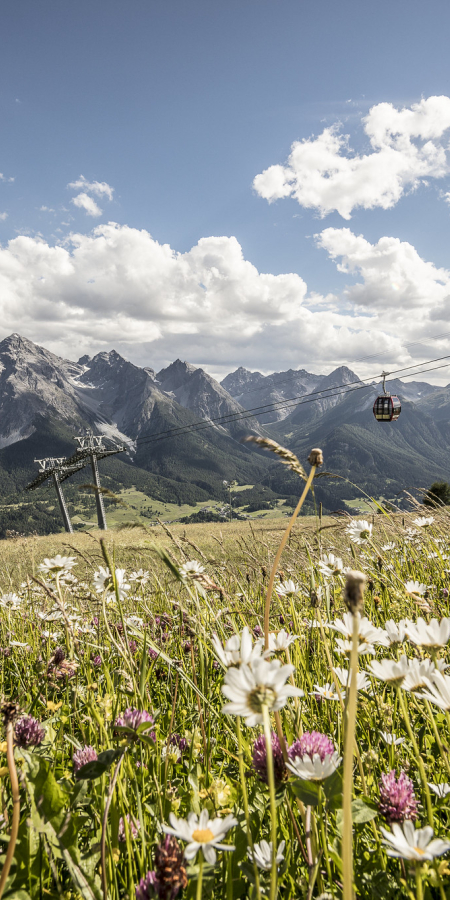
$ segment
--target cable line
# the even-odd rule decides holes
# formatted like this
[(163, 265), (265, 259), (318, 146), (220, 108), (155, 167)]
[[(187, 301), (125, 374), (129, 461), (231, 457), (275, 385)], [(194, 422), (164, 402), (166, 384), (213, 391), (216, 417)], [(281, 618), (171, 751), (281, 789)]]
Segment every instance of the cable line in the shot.
[[(227, 425), (244, 419), (256, 417), (257, 413), (264, 414), (281, 410), (295, 408), (302, 404), (343, 395), (354, 390), (372, 387), (374, 378), (378, 375), (346, 384), (331, 386), (327, 388), (291, 398), (287, 400), (252, 408), (241, 413), (233, 413), (207, 420), (203, 420), (184, 426), (180, 426), (157, 433), (151, 436), (123, 442), (132, 446), (153, 443), (171, 436), (176, 437), (193, 430), (199, 430), (203, 427), (212, 427), (218, 423), (226, 421)], [(390, 376), (414, 368), (418, 365), (426, 365), (432, 362), (439, 362), (444, 359), (450, 359), (450, 355), (422, 363), (400, 368), (389, 373)], [(410, 377), (447, 367), (450, 363), (406, 374), (402, 377)], [(334, 391), (323, 396), (325, 391)], [(371, 382), (364, 385), (365, 380)], [(265, 409), (265, 413), (260, 411)]]

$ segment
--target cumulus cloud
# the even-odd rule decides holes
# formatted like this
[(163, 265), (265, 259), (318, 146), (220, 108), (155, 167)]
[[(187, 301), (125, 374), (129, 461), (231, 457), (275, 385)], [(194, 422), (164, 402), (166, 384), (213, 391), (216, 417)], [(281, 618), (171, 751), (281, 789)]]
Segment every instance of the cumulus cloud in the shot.
[(113, 197), (114, 188), (105, 182), (100, 182), (96, 181), (90, 182), (82, 175), (80, 175), (79, 179), (68, 184), (68, 188), (76, 190), (82, 190), (86, 192), (92, 193), (100, 197), (106, 196), (107, 199), (111, 201)]
[(335, 210), (345, 219), (350, 219), (352, 212), (356, 207), (389, 209), (397, 203), (406, 191), (415, 189), (427, 178), (442, 178), (449, 173), (447, 150), (448, 140), (443, 137), (450, 127), (450, 98), (445, 96), (432, 96), (413, 105), (409, 108), (397, 109), (389, 102), (374, 105), (362, 120), (363, 129), (371, 147), (370, 153), (358, 154), (349, 147), (350, 135), (342, 135), (340, 124), (325, 128), (320, 136), (294, 142), (286, 165), (273, 165), (254, 178), (253, 186), (257, 193), (270, 202), (280, 198), (294, 197), (301, 206), (317, 210), (322, 217)]
[(70, 200), (77, 207), (85, 210), (87, 214), (94, 217), (99, 217), (102, 213), (102, 209), (98, 205), (95, 200), (86, 193), (82, 192)]
[[(20, 235), (0, 250), (0, 315), (2, 337), (14, 330), (69, 358), (113, 347), (138, 364), (159, 368), (180, 357), (219, 373), (241, 365), (266, 371), (302, 367), (325, 372), (347, 360), (356, 359), (382, 347), (390, 350), (395, 361), (410, 360), (402, 341), (438, 331), (431, 323), (430, 309), (446, 302), (444, 285), (449, 281), (448, 273), (422, 261), (413, 248), (387, 237), (374, 246), (344, 229), (326, 229), (317, 240), (348, 276), (361, 278), (361, 285), (351, 285), (348, 294), (324, 297), (309, 291), (305, 281), (296, 273), (276, 275), (261, 272), (245, 258), (236, 237), (205, 237), (185, 253), (178, 253), (167, 244), (159, 244), (147, 231), (111, 223), (96, 227), (89, 235), (73, 234), (65, 244), (53, 246), (36, 237)], [(400, 327), (398, 318), (385, 315), (390, 301), (387, 292), (384, 305), (377, 305), (377, 284), (379, 294), (403, 265), (405, 279), (412, 258), (416, 261), (415, 275), (410, 277), (408, 289), (411, 293), (415, 276), (423, 286), (414, 314)], [(431, 300), (425, 293), (433, 289)], [(366, 371), (373, 373), (373, 362)]]
[(362, 282), (348, 287), (346, 294), (351, 303), (361, 310), (382, 314), (389, 311), (391, 318), (404, 317), (405, 311), (414, 310), (415, 325), (418, 317), (427, 319), (445, 308), (447, 316), (450, 311), (450, 271), (436, 266), (421, 258), (414, 246), (397, 238), (384, 236), (376, 244), (372, 244), (361, 235), (356, 235), (348, 228), (328, 228), (315, 237), (318, 245), (326, 250), (331, 258), (336, 261), (339, 271), (362, 277)]
[(0, 219), (1, 221), (5, 221), (7, 219), (8, 215), (8, 213), (6, 212), (1, 212), (0, 215)]
[(6, 176), (2, 173), (0, 173), (0, 181), (11, 183), (14, 182), (15, 178), (13, 177), (8, 177)]
[(77, 207), (85, 210), (88, 216), (97, 217), (101, 215), (103, 211), (93, 198), (92, 195), (112, 201), (113, 197), (114, 188), (105, 182), (94, 181), (90, 182), (81, 174), (79, 179), (67, 185), (68, 189), (77, 190), (82, 190), (70, 201)]

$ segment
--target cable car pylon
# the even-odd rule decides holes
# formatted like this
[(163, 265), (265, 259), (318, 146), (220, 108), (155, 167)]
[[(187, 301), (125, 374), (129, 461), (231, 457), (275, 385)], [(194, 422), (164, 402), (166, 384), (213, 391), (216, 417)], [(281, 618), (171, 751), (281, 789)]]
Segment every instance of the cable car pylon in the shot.
[(25, 488), (28, 490), (34, 490), (48, 479), (52, 478), (57, 496), (59, 506), (66, 532), (73, 533), (73, 528), (61, 485), (62, 482), (85, 466), (85, 461), (78, 464), (67, 464), (67, 460), (63, 457), (62, 458), (48, 457), (50, 458), (38, 459), (33, 460), (40, 466), (38, 477)]
[(383, 394), (377, 397), (373, 406), (373, 413), (378, 422), (388, 422), (395, 421), (399, 418), (401, 411), (401, 403), (398, 396), (390, 394), (386, 389), (386, 378), (391, 373), (383, 371), (381, 374), (382, 380)]
[(101, 530), (107, 530), (107, 524), (98, 467), (98, 460), (102, 458), (122, 452), (126, 450), (125, 445), (117, 445), (109, 449), (104, 444), (104, 435), (94, 435), (91, 431), (84, 435), (76, 436), (75, 439), (78, 444), (78, 448), (74, 455), (67, 460), (67, 464), (76, 465), (82, 461), (84, 466), (89, 459), (91, 465), (96, 505), (98, 528)]

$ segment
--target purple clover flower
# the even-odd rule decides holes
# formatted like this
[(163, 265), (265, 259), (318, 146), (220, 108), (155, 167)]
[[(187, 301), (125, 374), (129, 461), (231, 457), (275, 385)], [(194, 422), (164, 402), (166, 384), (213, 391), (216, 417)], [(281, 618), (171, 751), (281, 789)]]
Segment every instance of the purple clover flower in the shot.
[(102, 658), (100, 654), (95, 654), (97, 655), (93, 656), (91, 662), (94, 667), (98, 667), (102, 665)]
[(73, 761), (74, 773), (78, 772), (83, 766), (90, 762), (96, 761), (98, 757), (96, 751), (93, 747), (89, 745), (85, 745), (82, 749), (76, 751), (73, 755)]
[[(254, 742), (252, 755), (253, 767), (259, 778), (266, 784), (268, 784), (267, 755), (265, 735), (260, 735)], [(277, 787), (284, 781), (287, 776), (287, 772), (279, 739), (277, 734), (273, 730), (271, 738), (275, 783)]]
[(15, 729), (15, 741), (18, 746), (24, 748), (32, 746), (39, 746), (44, 738), (45, 734), (45, 730), (38, 720), (28, 715), (22, 717), (16, 722)]
[(157, 891), (157, 881), (156, 872), (153, 870), (147, 872), (146, 876), (140, 880), (139, 884), (136, 888), (136, 900), (153, 900), (154, 896), (158, 896)]
[(128, 643), (130, 652), (133, 657), (136, 653), (138, 648), (137, 643), (135, 640), (130, 640)]
[(335, 753), (335, 747), (330, 738), (326, 735), (316, 731), (311, 732), (304, 732), (302, 736), (292, 744), (288, 751), (288, 755), (290, 759), (295, 759), (296, 756), (302, 759), (306, 755), (312, 759), (317, 753), (322, 763), (325, 757)]
[[(139, 832), (140, 826), (139, 821), (136, 821), (127, 813), (126, 818), (129, 828), (130, 836), (133, 841), (137, 836)], [(119, 842), (126, 842), (126, 838), (124, 818), (120, 816), (118, 834), (118, 838)]]
[(401, 770), (397, 780), (395, 770), (391, 770), (388, 774), (383, 774), (379, 783), (380, 799), (378, 806), (379, 812), (389, 824), (396, 822), (401, 824), (406, 820), (413, 820), (417, 818), (417, 808), (418, 804), (415, 794), (412, 780)]
[(154, 660), (158, 658), (159, 654), (156, 650), (151, 647), (148, 647), (148, 654), (151, 660)]
[(188, 881), (184, 861), (183, 851), (178, 842), (173, 836), (167, 835), (162, 843), (155, 848), (155, 870), (149, 871), (136, 888), (136, 900), (152, 900), (156, 897), (162, 900), (174, 900), (180, 890), (186, 888)]
[[(147, 729), (142, 729), (147, 732), (148, 730), (154, 722), (154, 717), (145, 710), (141, 711), (135, 708), (130, 708), (125, 709), (124, 713), (117, 717), (115, 724), (116, 727), (125, 727), (137, 732), (137, 729), (144, 723), (148, 723)], [(152, 738), (153, 742), (156, 742), (156, 735), (154, 731), (151, 731), (149, 736)]]

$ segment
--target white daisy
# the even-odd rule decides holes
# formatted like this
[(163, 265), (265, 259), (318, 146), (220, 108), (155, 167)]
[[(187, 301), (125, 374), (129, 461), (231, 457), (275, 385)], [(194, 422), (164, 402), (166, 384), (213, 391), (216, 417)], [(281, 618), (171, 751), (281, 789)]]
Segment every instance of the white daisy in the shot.
[(253, 644), (253, 639), (248, 627), (246, 625), (242, 631), (242, 635), (236, 634), (229, 638), (223, 646), (217, 634), (213, 634), (212, 642), (215, 652), (219, 659), (226, 668), (239, 665), (243, 663), (250, 665), (253, 660), (261, 656), (264, 643), (264, 639), (260, 638)]
[(184, 581), (192, 580), (196, 580), (201, 577), (205, 570), (203, 566), (196, 560), (192, 560), (180, 565), (179, 569), (179, 573), (181, 577)]
[[(96, 592), (101, 593), (105, 592), (106, 599), (110, 601), (116, 599), (113, 579), (109, 568), (100, 567), (95, 573), (93, 579)], [(125, 569), (116, 569), (115, 572), (116, 581), (120, 600), (123, 600), (130, 589), (130, 585), (126, 582)]]
[(389, 542), (381, 547), (381, 550), (384, 552), (392, 551), (396, 549), (396, 546), (394, 542)]
[(297, 635), (289, 635), (284, 629), (277, 634), (273, 633), (269, 633), (269, 650), (272, 652), (280, 652), (285, 650), (300, 637)]
[(420, 659), (408, 659), (408, 669), (405, 677), (402, 683), (401, 688), (412, 693), (428, 686), (429, 681), (436, 669), (434, 662), (430, 659), (418, 660)]
[(404, 586), (407, 593), (410, 594), (416, 594), (422, 596), (426, 593), (427, 589), (426, 585), (418, 581), (413, 581), (411, 580), (406, 582)]
[(232, 715), (239, 715), (245, 718), (247, 725), (252, 726), (263, 723), (262, 707), (266, 705), (271, 710), (276, 711), (284, 707), (289, 697), (294, 696), (300, 697), (304, 696), (304, 691), (285, 682), (296, 669), (293, 665), (281, 665), (280, 660), (268, 660), (260, 657), (253, 659), (251, 667), (244, 663), (238, 668), (229, 668), (226, 673), (222, 687), (222, 693), (231, 701), (223, 706), (223, 712)]
[(432, 678), (428, 679), (427, 687), (421, 695), (424, 699), (428, 699), (432, 703), (445, 711), (450, 711), (450, 676), (444, 674), (437, 670), (432, 673)]
[(53, 558), (45, 558), (43, 563), (38, 566), (39, 570), (45, 574), (54, 577), (64, 572), (68, 572), (76, 564), (76, 557), (64, 557), (58, 554)]
[(348, 535), (353, 543), (360, 544), (371, 538), (373, 526), (365, 520), (353, 520), (348, 526), (345, 533)]
[[(351, 654), (352, 646), (352, 641), (350, 640), (337, 639), (335, 645), (337, 650), (340, 654), (349, 656)], [(375, 650), (372, 644), (364, 642), (358, 644), (358, 654), (360, 655), (375, 654)]]
[(390, 645), (401, 643), (405, 640), (406, 634), (406, 626), (408, 623), (408, 619), (403, 619), (397, 623), (391, 619), (386, 621), (384, 630), (387, 635), (388, 639)]
[[(263, 840), (259, 843), (254, 843), (252, 852), (251, 848), (247, 850), (248, 856), (251, 862), (255, 862), (259, 869), (270, 871), (272, 867), (272, 842), (268, 842)], [(283, 861), (284, 857), (285, 840), (282, 840), (278, 846), (276, 857), (277, 866)]]
[(393, 823), (391, 832), (381, 826), (380, 829), (385, 839), (383, 842), (387, 848), (387, 855), (420, 862), (431, 861), (436, 857), (446, 853), (450, 850), (450, 841), (439, 839), (432, 840), (434, 833), (433, 828), (429, 826), (415, 830), (412, 820), (406, 820), (403, 824)]
[(406, 656), (402, 655), (399, 660), (385, 659), (381, 661), (376, 660), (372, 661), (370, 665), (371, 673), (378, 679), (398, 687), (402, 684), (408, 671), (408, 660)]
[(279, 597), (283, 597), (297, 594), (301, 592), (301, 587), (292, 580), (287, 580), (276, 586), (276, 592)]
[(408, 622), (406, 633), (409, 640), (418, 646), (434, 648), (442, 648), (448, 643), (450, 636), (450, 618), (445, 617), (439, 622), (435, 617), (428, 623), (420, 616), (416, 623)]
[(343, 561), (340, 557), (336, 557), (331, 552), (329, 555), (325, 554), (319, 562), (319, 569), (322, 575), (327, 578), (330, 578), (337, 574), (342, 574), (344, 569)]
[(8, 593), (3, 595), (0, 599), (0, 607), (13, 611), (20, 609), (22, 602), (22, 598), (18, 597), (15, 593)]
[(144, 622), (142, 618), (136, 615), (131, 615), (125, 619), (126, 624), (131, 628), (136, 628), (134, 629), (142, 630), (144, 626)]
[(308, 755), (304, 755), (303, 758), (296, 756), (295, 759), (286, 763), (287, 768), (295, 775), (302, 780), (315, 781), (323, 781), (335, 772), (339, 766), (342, 759), (336, 750), (332, 754), (326, 755), (322, 761), (320, 755), (316, 753), (312, 758)]
[[(374, 626), (367, 617), (359, 617), (358, 634), (361, 641), (372, 644), (378, 644), (384, 646), (389, 646), (389, 641), (384, 629)], [(343, 614), (342, 619), (336, 619), (328, 626), (330, 630), (335, 631), (341, 634), (346, 638), (352, 638), (353, 630), (353, 615), (350, 611)]]
[(178, 819), (172, 812), (169, 817), (172, 827), (162, 825), (163, 832), (187, 842), (184, 854), (186, 860), (193, 860), (201, 848), (205, 860), (212, 865), (216, 862), (216, 853), (214, 849), (230, 851), (235, 849), (233, 845), (220, 843), (229, 830), (239, 823), (231, 814), (221, 818), (210, 819), (208, 809), (203, 809), (199, 816), (191, 812), (186, 819)]
[[(357, 675), (357, 690), (371, 693), (371, 686), (367, 676), (367, 672), (360, 670)], [(333, 667), (333, 671), (337, 676), (340, 682), (345, 686), (347, 686), (349, 681), (349, 670), (339, 667)], [(351, 676), (350, 681), (351, 683)]]
[(145, 585), (148, 581), (150, 576), (149, 572), (141, 568), (137, 571), (132, 572), (129, 576), (129, 581), (135, 583), (140, 586)]
[[(310, 696), (320, 697), (328, 700), (339, 701), (339, 696), (332, 684), (326, 682), (325, 686), (314, 685), (314, 691), (310, 692)], [(345, 691), (340, 691), (341, 697), (343, 700), (345, 697)]]
[(404, 743), (405, 739), (402, 737), (397, 738), (397, 736), (393, 733), (381, 732), (380, 735), (384, 742), (389, 746), (396, 746)]
[(431, 525), (434, 521), (434, 517), (430, 516), (431, 517), (419, 517), (413, 520), (413, 524), (417, 526), (419, 528), (427, 527)]
[(441, 783), (437, 784), (433, 783), (428, 783), (429, 788), (436, 794), (438, 798), (443, 799), (450, 793), (450, 785), (447, 783)]

